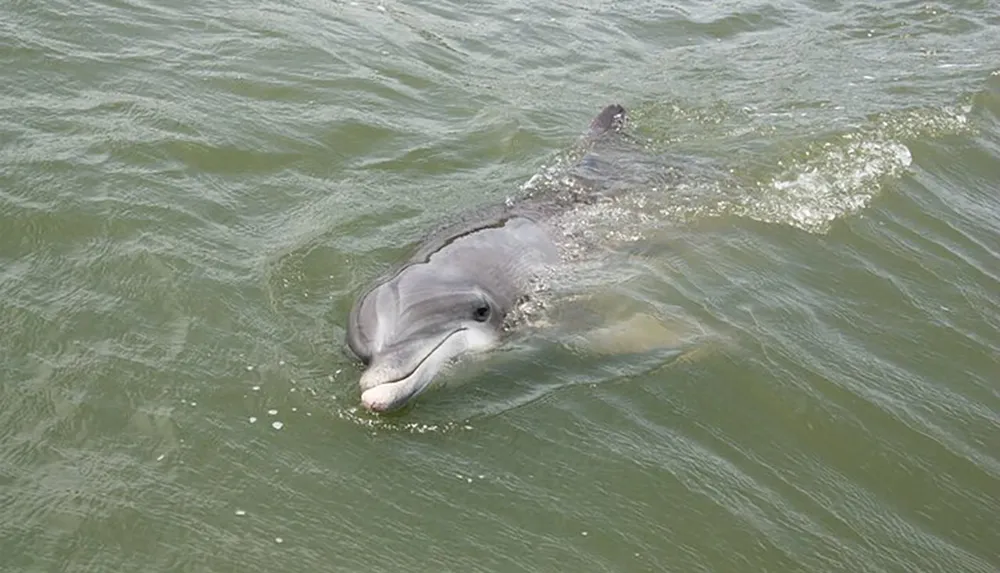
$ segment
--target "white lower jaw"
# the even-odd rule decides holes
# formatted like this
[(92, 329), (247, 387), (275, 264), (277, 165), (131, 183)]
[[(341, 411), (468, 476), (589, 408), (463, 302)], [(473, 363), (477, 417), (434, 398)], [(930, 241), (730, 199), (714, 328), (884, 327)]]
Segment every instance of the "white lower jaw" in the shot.
[(484, 351), (492, 347), (496, 341), (495, 337), (474, 329), (463, 328), (449, 336), (447, 340), (435, 349), (410, 376), (399, 380), (378, 384), (379, 370), (371, 370), (362, 375), (360, 386), (362, 390), (361, 400), (364, 407), (370, 411), (385, 412), (397, 409), (422, 392), (431, 384), (444, 365), (451, 360), (468, 352)]
[(370, 411), (379, 412), (388, 412), (399, 408), (426, 388), (433, 378), (428, 376), (425, 380), (417, 379), (416, 374), (400, 381), (378, 385), (363, 392), (361, 398), (363, 406)]
[(385, 412), (397, 409), (427, 388), (444, 365), (450, 360), (465, 352), (468, 347), (467, 341), (463, 331), (451, 335), (445, 342), (438, 347), (406, 378), (379, 384), (376, 380), (383, 374), (377, 370), (371, 370), (363, 374), (360, 383), (362, 394), (361, 398), (363, 406), (370, 411)]

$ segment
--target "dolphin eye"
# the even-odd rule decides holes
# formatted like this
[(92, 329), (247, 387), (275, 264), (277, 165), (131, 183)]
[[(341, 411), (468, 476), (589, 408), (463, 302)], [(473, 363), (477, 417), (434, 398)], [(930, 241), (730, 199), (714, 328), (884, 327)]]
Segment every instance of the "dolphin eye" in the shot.
[(477, 322), (485, 322), (490, 318), (491, 310), (488, 304), (483, 303), (474, 310), (473, 317)]

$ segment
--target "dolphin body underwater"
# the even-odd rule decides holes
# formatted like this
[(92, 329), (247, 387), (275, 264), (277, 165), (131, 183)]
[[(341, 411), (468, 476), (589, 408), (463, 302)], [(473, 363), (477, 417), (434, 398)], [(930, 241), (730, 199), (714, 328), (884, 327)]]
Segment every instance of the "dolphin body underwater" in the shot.
[[(551, 219), (574, 204), (594, 199), (578, 187), (563, 192), (526, 197), (480, 212), (477, 217), (428, 236), (411, 257), (387, 275), (377, 280), (357, 299), (349, 315), (346, 338), (350, 350), (366, 365), (359, 382), (363, 407), (373, 412), (388, 412), (404, 406), (426, 389), (446, 364), (462, 355), (487, 351), (503, 343), (509, 313), (533, 293), (533, 282), (562, 261)], [(592, 146), (603, 138), (616, 136), (625, 125), (626, 111), (617, 103), (604, 108), (591, 123), (582, 144)], [(595, 168), (600, 159), (588, 153), (578, 164), (583, 170)]]

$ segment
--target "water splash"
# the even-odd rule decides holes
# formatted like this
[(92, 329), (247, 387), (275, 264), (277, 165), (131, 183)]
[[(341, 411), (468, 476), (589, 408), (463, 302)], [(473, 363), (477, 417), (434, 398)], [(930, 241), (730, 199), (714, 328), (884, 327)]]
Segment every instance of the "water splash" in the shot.
[(886, 188), (888, 183), (905, 175), (914, 160), (906, 142), (969, 132), (972, 128), (966, 114), (970, 109), (939, 108), (935, 109), (918, 109), (875, 116), (866, 125), (828, 141), (809, 144), (791, 156), (777, 161), (781, 171), (759, 183), (757, 188), (730, 206), (728, 213), (764, 222), (789, 225), (811, 233), (826, 233), (834, 221), (856, 213), (867, 207)]
[(474, 429), (467, 421), (449, 421), (438, 423), (431, 423), (416, 421), (407, 422), (395, 421), (390, 417), (370, 413), (359, 407), (341, 408), (336, 409), (336, 416), (340, 419), (357, 425), (369, 430), (374, 434), (381, 432), (418, 434), (435, 433), (441, 434), (455, 432), (470, 431)]
[(822, 151), (813, 158), (794, 163), (781, 173), (763, 184), (759, 197), (750, 197), (741, 205), (736, 206), (734, 213), (764, 222), (790, 225), (808, 232), (825, 233), (832, 222), (867, 207), (882, 188), (883, 181), (900, 177), (912, 163), (912, 156), (907, 146), (895, 141), (878, 141), (862, 140), (849, 142), (845, 145), (824, 144)]

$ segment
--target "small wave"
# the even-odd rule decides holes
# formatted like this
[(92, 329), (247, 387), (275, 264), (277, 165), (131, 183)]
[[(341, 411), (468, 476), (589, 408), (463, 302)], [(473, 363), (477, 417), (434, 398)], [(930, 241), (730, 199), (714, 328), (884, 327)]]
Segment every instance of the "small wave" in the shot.
[(840, 148), (829, 143), (816, 159), (795, 164), (784, 172), (765, 183), (759, 197), (752, 197), (737, 208), (737, 214), (763, 222), (787, 224), (809, 232), (824, 233), (834, 220), (859, 211), (867, 206), (879, 192), (883, 179), (900, 177), (911, 164), (912, 156), (907, 146), (895, 141), (856, 141)]
[(789, 225), (811, 233), (826, 233), (833, 222), (864, 209), (885, 189), (887, 183), (905, 176), (914, 159), (906, 142), (968, 132), (971, 128), (964, 110), (942, 108), (913, 110), (900, 113), (877, 116), (867, 125), (830, 141), (812, 143), (791, 157), (778, 160), (780, 172), (759, 183), (757, 190), (732, 203), (729, 213), (764, 222)]
[[(661, 155), (647, 145), (628, 150), (604, 176), (629, 187), (626, 193), (614, 193), (593, 204), (581, 203), (564, 216), (561, 225), (571, 239), (589, 244), (582, 235), (601, 235), (601, 239), (620, 243), (637, 241), (663, 221), (687, 222), (708, 217), (737, 216), (773, 224), (788, 225), (810, 233), (825, 234), (833, 222), (864, 210), (893, 181), (905, 176), (914, 161), (910, 146), (914, 142), (970, 132), (972, 127), (967, 117), (968, 108), (912, 109), (875, 116), (853, 131), (799, 145), (769, 162), (776, 167), (754, 177), (749, 184), (737, 171), (702, 164), (698, 159)], [(582, 154), (566, 153), (555, 158), (522, 186), (521, 191), (532, 197), (557, 189), (586, 193), (571, 170)]]

